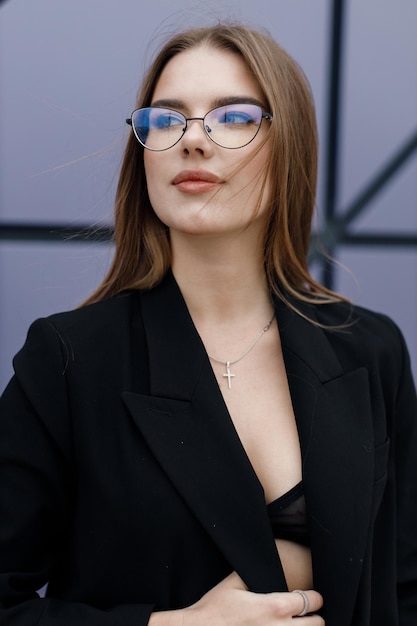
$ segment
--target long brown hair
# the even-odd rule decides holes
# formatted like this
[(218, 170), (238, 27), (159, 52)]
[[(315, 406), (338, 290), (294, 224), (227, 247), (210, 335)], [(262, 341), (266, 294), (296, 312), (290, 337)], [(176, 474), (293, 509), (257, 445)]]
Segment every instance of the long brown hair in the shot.
[[(263, 179), (269, 181), (269, 222), (264, 235), (264, 267), (271, 292), (286, 300), (284, 292), (302, 301), (323, 303), (343, 299), (314, 280), (308, 270), (308, 253), (312, 219), (314, 211), (317, 179), (317, 133), (315, 111), (309, 84), (297, 63), (270, 36), (242, 25), (220, 24), (215, 26), (195, 28), (177, 34), (164, 45), (150, 67), (144, 79), (137, 101), (137, 108), (149, 106), (158, 80), (162, 71), (170, 59), (182, 51), (203, 45), (234, 52), (241, 55), (261, 87), (273, 118), (267, 139), (271, 157)], [(154, 213), (148, 196), (143, 159), (143, 150), (132, 133), (127, 141), (115, 200), (115, 255), (107, 275), (86, 303), (104, 299), (126, 289), (150, 290), (161, 281), (172, 264), (168, 230)]]

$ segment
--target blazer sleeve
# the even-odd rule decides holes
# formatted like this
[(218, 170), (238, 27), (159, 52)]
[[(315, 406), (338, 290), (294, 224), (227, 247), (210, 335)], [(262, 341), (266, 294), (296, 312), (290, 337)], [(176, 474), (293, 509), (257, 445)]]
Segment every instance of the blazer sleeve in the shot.
[(410, 365), (408, 352), (403, 337), (398, 329), (402, 349), (402, 368), (396, 403), (394, 448), (395, 462), (396, 492), (397, 496), (396, 509), (397, 535), (397, 593), (399, 612), (399, 623), (403, 626), (411, 626), (416, 624), (417, 616), (417, 398)]
[(119, 604), (103, 610), (80, 602), (68, 602), (53, 598), (41, 598), (37, 591), (47, 583), (52, 573), (59, 565), (59, 557), (72, 521), (72, 509), (76, 487), (76, 473), (73, 460), (70, 407), (65, 374), (71, 359), (71, 345), (47, 319), (35, 322), (29, 331), (25, 345), (14, 359), (15, 374), (0, 399), (0, 623), (10, 626), (41, 626), (85, 624), (92, 626), (114, 626), (124, 624), (147, 625), (153, 606), (149, 604)]

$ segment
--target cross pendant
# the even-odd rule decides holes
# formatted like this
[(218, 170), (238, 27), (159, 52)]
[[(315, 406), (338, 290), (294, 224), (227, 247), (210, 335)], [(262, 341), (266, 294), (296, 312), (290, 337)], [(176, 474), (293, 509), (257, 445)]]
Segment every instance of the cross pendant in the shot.
[(228, 360), (225, 365), (226, 365), (226, 373), (222, 375), (224, 376), (222, 377), (227, 377), (228, 381), (228, 388), (231, 389), (231, 378), (235, 377), (235, 375), (231, 373), (230, 368), (230, 363)]

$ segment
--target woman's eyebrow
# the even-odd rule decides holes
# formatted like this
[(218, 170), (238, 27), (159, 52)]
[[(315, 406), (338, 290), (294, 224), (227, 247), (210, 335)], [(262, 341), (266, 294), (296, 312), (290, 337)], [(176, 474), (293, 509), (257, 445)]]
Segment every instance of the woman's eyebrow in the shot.
[[(237, 104), (253, 104), (264, 108), (264, 104), (259, 100), (255, 98), (246, 96), (228, 96), (226, 97), (220, 97), (213, 100), (210, 107), (211, 109), (223, 106)], [(183, 110), (188, 108), (183, 101), (175, 99), (161, 99), (151, 103), (151, 107), (159, 107)]]
[(153, 107), (159, 107), (175, 109), (182, 109), (186, 106), (185, 105), (182, 101), (173, 99), (161, 99), (151, 103), (152, 108)]
[(245, 96), (232, 96), (228, 97), (224, 97), (218, 98), (212, 102), (214, 108), (221, 106), (237, 104), (251, 104), (259, 106), (263, 108), (264, 104), (256, 98)]

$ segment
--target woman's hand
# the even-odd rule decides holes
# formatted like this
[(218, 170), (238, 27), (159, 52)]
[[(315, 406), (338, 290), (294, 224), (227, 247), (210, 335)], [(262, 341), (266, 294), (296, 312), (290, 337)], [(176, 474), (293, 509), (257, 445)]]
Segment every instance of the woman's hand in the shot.
[(197, 603), (183, 610), (183, 621), (179, 623), (183, 626), (243, 626), (295, 626), (291, 619), (298, 618), (297, 626), (324, 626), (324, 620), (315, 613), (322, 607), (323, 600), (320, 594), (312, 590), (305, 591), (309, 604), (309, 614), (303, 617), (298, 617), (305, 607), (305, 602), (301, 593), (281, 592), (262, 594), (249, 592), (240, 577), (234, 572), (203, 596)]

